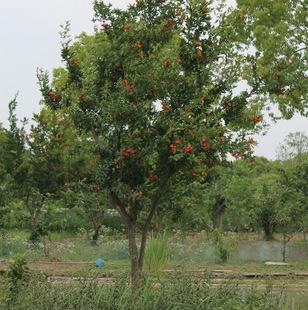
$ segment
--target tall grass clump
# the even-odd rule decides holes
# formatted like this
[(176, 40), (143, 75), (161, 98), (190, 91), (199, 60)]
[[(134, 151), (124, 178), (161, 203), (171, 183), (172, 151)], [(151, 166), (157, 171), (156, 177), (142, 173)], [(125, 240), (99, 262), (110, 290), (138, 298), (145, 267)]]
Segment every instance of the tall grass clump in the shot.
[(166, 268), (169, 258), (168, 243), (167, 236), (165, 234), (155, 237), (152, 235), (149, 239), (147, 245), (145, 255), (145, 272), (149, 274), (158, 275), (162, 274), (163, 270)]
[(224, 239), (223, 232), (220, 230), (216, 229), (212, 232), (211, 236), (214, 246), (214, 250), (216, 258), (216, 261), (219, 263), (226, 263), (228, 260), (230, 256), (230, 253), (232, 249), (232, 244), (225, 241)]
[(27, 262), (24, 256), (16, 256), (10, 260), (8, 268), (6, 275), (7, 275), (6, 288), (7, 288), (6, 301), (9, 305), (13, 305), (18, 295), (18, 292), (23, 290), (30, 278), (30, 275), (29, 270), (27, 266)]
[(133, 292), (128, 284), (130, 280), (126, 277), (122, 277), (112, 284), (101, 284), (96, 281), (86, 281), (59, 283), (52, 283), (41, 277), (39, 278), (34, 277), (22, 289), (17, 291), (14, 300), (13, 304), (4, 297), (7, 293), (5, 284), (0, 283), (1, 294), (0, 295), (0, 309), (17, 310), (33, 309), (44, 310), (97, 310), (101, 309), (108, 310), (144, 310), (149, 309), (153, 310), (178, 309), (193, 310), (197, 309), (226, 310), (248, 310), (252, 309), (273, 310), (285, 309), (280, 295), (270, 290), (258, 290), (257, 288), (241, 290), (235, 283), (224, 284), (217, 288), (211, 287), (211, 282), (207, 279), (195, 279), (185, 276), (177, 277), (161, 278), (160, 280), (150, 279), (146, 280), (142, 289), (138, 292)]

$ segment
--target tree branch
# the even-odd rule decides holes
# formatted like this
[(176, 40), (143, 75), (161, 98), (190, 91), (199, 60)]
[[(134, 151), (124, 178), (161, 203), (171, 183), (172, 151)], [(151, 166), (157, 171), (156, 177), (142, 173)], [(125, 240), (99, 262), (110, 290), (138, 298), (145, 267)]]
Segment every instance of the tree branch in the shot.
[(150, 224), (156, 211), (162, 196), (161, 193), (164, 189), (166, 192), (166, 190), (169, 186), (169, 182), (173, 172), (170, 172), (169, 174), (162, 183), (157, 192), (153, 200), (151, 205), (151, 209), (143, 228), (142, 234), (141, 241), (139, 256), (138, 263), (139, 261), (139, 266), (142, 267), (143, 262), (144, 258), (147, 235)]
[(130, 225), (132, 221), (131, 217), (130, 217), (125, 208), (120, 201), (120, 200), (117, 196), (113, 191), (110, 191), (109, 194), (110, 199), (114, 208), (118, 211), (120, 215), (126, 223), (128, 225)]
[(307, 46), (303, 46), (305, 47), (300, 48), (293, 53), (295, 53), (299, 52), (308, 48)]

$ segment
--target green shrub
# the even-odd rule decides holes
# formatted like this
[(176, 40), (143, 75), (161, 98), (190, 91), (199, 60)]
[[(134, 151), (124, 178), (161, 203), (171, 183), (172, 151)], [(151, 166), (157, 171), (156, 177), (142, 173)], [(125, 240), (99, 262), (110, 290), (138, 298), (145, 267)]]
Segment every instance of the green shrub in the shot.
[(229, 244), (224, 240), (223, 236), (223, 232), (219, 230), (214, 230), (212, 233), (212, 239), (214, 244), (215, 250), (215, 255), (219, 263), (225, 263), (228, 261), (230, 254), (231, 248), (231, 244)]
[(168, 245), (166, 236), (164, 235), (160, 235), (159, 237), (155, 237), (151, 236), (148, 241), (145, 253), (145, 271), (152, 274), (159, 275), (166, 267), (169, 257)]
[(6, 297), (7, 295), (7, 300), (10, 304), (14, 303), (14, 302), (17, 297), (18, 292), (22, 290), (24, 286), (27, 282), (28, 281), (30, 276), (29, 271), (25, 257), (21, 256), (17, 256), (10, 260), (7, 273), (7, 279), (8, 289)]

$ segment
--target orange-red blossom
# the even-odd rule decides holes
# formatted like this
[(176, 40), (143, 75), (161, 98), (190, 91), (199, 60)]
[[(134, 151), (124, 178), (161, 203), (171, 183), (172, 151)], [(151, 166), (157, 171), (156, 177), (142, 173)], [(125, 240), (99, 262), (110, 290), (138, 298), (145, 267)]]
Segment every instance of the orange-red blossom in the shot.
[(86, 99), (87, 98), (83, 95), (80, 95), (79, 100), (79, 101), (84, 102)]
[(218, 139), (222, 142), (226, 141), (225, 140), (225, 136), (223, 135), (221, 135), (221, 137), (220, 135)]
[(176, 139), (175, 144), (178, 145), (182, 143), (183, 142), (179, 139)]
[(193, 168), (192, 172), (192, 176), (196, 177), (197, 175), (198, 177), (198, 174)]
[(122, 152), (122, 155), (126, 157), (128, 157), (132, 156), (136, 154), (136, 150), (132, 148), (124, 148)]
[(257, 123), (262, 121), (263, 119), (262, 115), (254, 115), (250, 117), (251, 119), (252, 120), (256, 122)]
[(148, 177), (148, 178), (150, 181), (154, 181), (158, 180), (158, 175), (154, 174), (150, 174)]
[(169, 146), (170, 150), (172, 153), (176, 153), (177, 150), (177, 146), (181, 144), (183, 142), (179, 139), (176, 139), (175, 143), (170, 144)]
[(202, 51), (200, 49), (196, 49), (196, 58), (197, 60), (201, 60), (203, 58)]
[(183, 152), (186, 153), (191, 153), (193, 150), (193, 146), (190, 144), (187, 145), (183, 148)]
[(206, 171), (199, 173), (194, 169), (192, 171), (192, 176), (196, 177), (200, 175), (201, 176), (207, 177), (208, 176), (208, 172)]
[(248, 140), (248, 144), (254, 144), (255, 142), (254, 138), (253, 137), (249, 137)]
[(166, 59), (164, 63), (164, 66), (167, 68), (171, 66), (172, 64), (172, 60), (170, 59)]
[(169, 145), (170, 150), (172, 153), (176, 153), (177, 149), (177, 145), (173, 143)]
[(57, 101), (61, 100), (61, 96), (56, 94), (52, 91), (50, 91), (48, 92), (48, 96), (51, 100), (56, 101)]
[(124, 86), (125, 90), (129, 91), (133, 90), (135, 86), (134, 85), (132, 82), (131, 84), (127, 78), (125, 78), (124, 81)]
[(240, 151), (234, 151), (232, 154), (232, 156), (236, 158), (237, 159), (239, 159), (243, 157), (243, 153)]
[(134, 46), (134, 48), (139, 49), (142, 47), (141, 42), (139, 41), (137, 41)]
[(164, 27), (168, 29), (172, 27), (173, 25), (173, 21), (170, 19), (169, 19), (165, 22)]
[(207, 150), (211, 148), (211, 146), (208, 142), (209, 139), (208, 136), (203, 136), (200, 140), (200, 144), (202, 147), (203, 148)]

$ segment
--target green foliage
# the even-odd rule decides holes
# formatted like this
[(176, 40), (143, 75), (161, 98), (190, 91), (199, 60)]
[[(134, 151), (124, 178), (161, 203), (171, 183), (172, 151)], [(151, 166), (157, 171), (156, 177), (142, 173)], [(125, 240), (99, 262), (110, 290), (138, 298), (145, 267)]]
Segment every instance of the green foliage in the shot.
[(110, 203), (107, 197), (106, 191), (101, 188), (96, 182), (91, 182), (90, 177), (86, 181), (82, 180), (77, 183), (71, 183), (70, 187), (65, 190), (64, 195), (64, 199), (67, 205), (73, 205), (74, 208), (82, 208), (84, 211), (84, 216), (86, 217), (90, 227), (92, 231), (92, 238), (93, 242), (97, 241), (100, 235), (103, 225), (107, 209), (110, 208)]
[(230, 254), (231, 247), (230, 243), (224, 240), (223, 232), (217, 229), (211, 233), (211, 237), (213, 241), (215, 249), (215, 256), (217, 257), (217, 261), (220, 263), (225, 263), (228, 261)]
[[(284, 309), (284, 301), (279, 291), (274, 292), (271, 288), (264, 291), (255, 287), (249, 288), (245, 290), (240, 289), (236, 284), (229, 283), (221, 284), (219, 288), (214, 289), (210, 288), (211, 282), (208, 278), (200, 279), (190, 278), (186, 277), (172, 277), (168, 279), (152, 280), (147, 281), (142, 289), (137, 294), (128, 287), (126, 277), (119, 278), (114, 284), (99, 284), (95, 281), (81, 281), (78, 283), (68, 283), (64, 285), (51, 283), (45, 280), (33, 278), (24, 289), (17, 292), (13, 310), (30, 309), (49, 309), (50, 307), (61, 310), (86, 309), (120, 309), (129, 309), (133, 310), (142, 309), (213, 309), (228, 309), (232, 310), (241, 309)], [(12, 304), (4, 300), (0, 294), (0, 306), (4, 309), (11, 309)]]
[(188, 184), (184, 181), (178, 181), (176, 186), (173, 187), (162, 200), (159, 206), (157, 214), (153, 221), (153, 228), (155, 231), (164, 230), (171, 232), (172, 231), (179, 230), (183, 232), (187, 232), (200, 231), (206, 229), (211, 226), (211, 221), (209, 217), (209, 211), (206, 206), (206, 202), (208, 192), (205, 192), (205, 185), (196, 180), (190, 184)]
[(10, 254), (11, 247), (9, 235), (5, 230), (1, 229), (0, 232), (0, 256), (2, 257), (6, 257), (10, 256), (11, 252)]
[[(219, 162), (225, 162), (228, 153), (249, 158), (250, 152), (245, 139), (246, 128), (253, 129), (262, 118), (254, 115), (259, 113), (256, 105), (248, 100), (248, 92), (243, 92), (237, 96), (232, 95), (232, 90), (242, 77), (242, 63), (246, 61), (241, 54), (235, 52), (236, 42), (228, 39), (230, 32), (224, 32), (221, 25), (217, 25), (210, 19), (210, 4), (203, 5), (197, 1), (191, 6), (184, 1), (157, 3), (159, 2), (143, 2), (139, 5), (134, 5), (125, 10), (114, 10), (100, 1), (95, 1), (96, 20), (105, 24), (92, 35), (81, 34), (76, 41), (69, 43), (64, 34), (62, 55), (66, 63), (66, 69), (57, 70), (50, 86), (45, 72), (38, 75), (45, 104), (52, 109), (58, 109), (70, 116), (76, 127), (83, 131), (94, 144), (100, 155), (99, 179), (102, 187), (106, 188), (116, 199), (118, 205), (125, 209), (130, 217), (134, 218), (160, 197), (174, 175), (191, 180), (193, 175), (203, 181), (210, 166)], [(224, 82), (215, 77), (221, 75), (223, 69)], [(234, 132), (235, 128), (242, 132), (241, 136)]]
[[(77, 39), (72, 41), (69, 36), (69, 25), (64, 26), (62, 36), (62, 57), (66, 68), (56, 70), (50, 83), (47, 72), (39, 71), (38, 78), (45, 107), (52, 113), (59, 113), (66, 116), (76, 129), (93, 146), (90, 152), (97, 160), (98, 166), (95, 172), (95, 178), (100, 188), (104, 189), (126, 225), (129, 236), (133, 271), (140, 269), (143, 261), (147, 233), (158, 206), (175, 184), (182, 181), (191, 184), (196, 180), (205, 182), (213, 165), (227, 165), (230, 154), (238, 159), (251, 157), (252, 149), (246, 138), (248, 133), (260, 130), (263, 125), (261, 111), (267, 99), (265, 94), (261, 99), (262, 89), (256, 73), (256, 60), (246, 53), (251, 44), (232, 34), (234, 21), (230, 12), (226, 15), (223, 8), (212, 9), (210, 2), (177, 0), (173, 1), (140, 1), (124, 10), (114, 9), (101, 1), (94, 1), (95, 21), (101, 23), (101, 28), (96, 27), (94, 35), (81, 34)], [(244, 79), (254, 83), (252, 88), (246, 83), (247, 87), (237, 94), (233, 91)], [(142, 231), (142, 242), (138, 253), (135, 231), (138, 224)], [(212, 17), (213, 11), (218, 16)], [(255, 100), (258, 93), (260, 100)]]
[[(296, 231), (305, 227), (304, 219), (307, 212), (306, 159), (303, 135), (289, 135), (288, 147), (297, 148), (296, 162), (292, 152), (292, 165), (285, 161), (282, 166), (259, 158), (254, 165), (244, 160), (252, 159), (254, 140), (249, 136), (262, 130), (265, 124), (263, 114), (270, 110), (269, 102), (276, 104), (283, 117), (288, 119), (296, 112), (307, 114), (307, 63), (306, 24), (307, 14), (303, 0), (236, 1), (238, 6), (227, 8), (222, 0), (215, 6), (213, 1), (195, 0), (139, 1), (123, 10), (117, 9), (98, 0), (94, 2), (95, 18), (95, 32), (91, 35), (82, 33), (75, 40), (70, 39), (68, 22), (62, 29), (62, 56), (65, 67), (54, 69), (50, 80), (47, 72), (38, 70), (38, 78), (43, 99), (41, 112), (33, 116), (33, 124), (27, 134), (25, 128), (26, 120), (20, 127), (15, 113), (17, 102), (15, 97), (9, 104), (9, 130), (0, 129), (0, 229), (10, 225), (16, 213), (21, 220), (17, 225), (23, 225), (26, 220), (31, 231), (30, 239), (36, 241), (53, 229), (80, 227), (93, 232), (92, 239), (96, 242), (104, 224), (106, 212), (111, 206), (119, 213), (130, 235), (130, 252), (136, 266), (142, 266), (146, 238), (152, 222), (157, 230), (166, 225), (190, 231), (218, 228), (234, 230), (263, 230), (269, 239), (275, 231)], [(227, 260), (229, 253), (223, 242), (217, 238), (217, 247), (221, 260)], [(139, 232), (143, 235), (139, 255), (136, 238)], [(239, 161), (231, 167), (231, 156)]]
[(285, 138), (283, 143), (279, 145), (278, 154), (279, 159), (284, 160), (288, 160), (301, 161), (303, 156), (308, 153), (308, 136), (303, 132), (296, 132), (292, 133), (291, 131)]
[(164, 234), (163, 235), (155, 236), (152, 235), (149, 239), (145, 253), (145, 271), (150, 274), (159, 275), (161, 274), (166, 267), (169, 259), (168, 240)]
[(7, 173), (0, 187), (0, 202), (1, 198), (2, 187), (9, 186), (15, 197), (6, 200), (6, 210), (9, 204), (16, 207), (21, 201), (23, 205), (23, 210), (12, 208), (11, 211), (4, 215), (6, 219), (12, 219), (13, 213), (20, 218), (19, 227), (25, 220), (29, 223), (27, 226), (31, 231), (30, 240), (37, 241), (49, 231), (53, 229), (53, 217), (56, 212), (49, 207), (57, 200), (59, 201), (61, 197), (61, 192), (71, 180), (79, 179), (89, 171), (96, 159), (87, 160), (88, 158), (85, 151), (90, 145), (80, 137), (77, 139), (74, 131), (70, 125), (61, 114), (43, 109), (39, 114), (34, 115), (29, 134), (25, 133), (24, 127), (19, 128), (17, 125), (18, 120), (15, 114), (16, 104), (16, 99), (9, 104), (10, 112), (10, 129), (7, 133), (4, 154), (11, 155), (3, 158), (4, 167)]
[(28, 269), (26, 266), (27, 264), (25, 257), (21, 256), (16, 256), (10, 261), (7, 274), (9, 281), (14, 286), (19, 282), (24, 280), (27, 277)]
[(305, 1), (297, 0), (265, 0), (259, 1), (237, 0), (238, 9), (234, 13), (241, 22), (244, 31), (251, 41), (253, 46), (258, 50), (259, 55), (256, 59), (256, 73), (260, 80), (262, 90), (267, 92), (271, 101), (277, 103), (280, 110), (285, 118), (289, 118), (297, 111), (304, 115), (307, 115), (307, 83), (305, 83), (307, 76), (307, 42), (306, 38), (307, 30), (307, 10)]
[(12, 259), (11, 259), (9, 264), (7, 273), (8, 287), (8, 297), (7, 297), (9, 304), (16, 301), (17, 296), (19, 291), (22, 291), (25, 287), (26, 284), (29, 279), (29, 270), (26, 265), (27, 265), (27, 263), (25, 257), (21, 256), (16, 256)]

